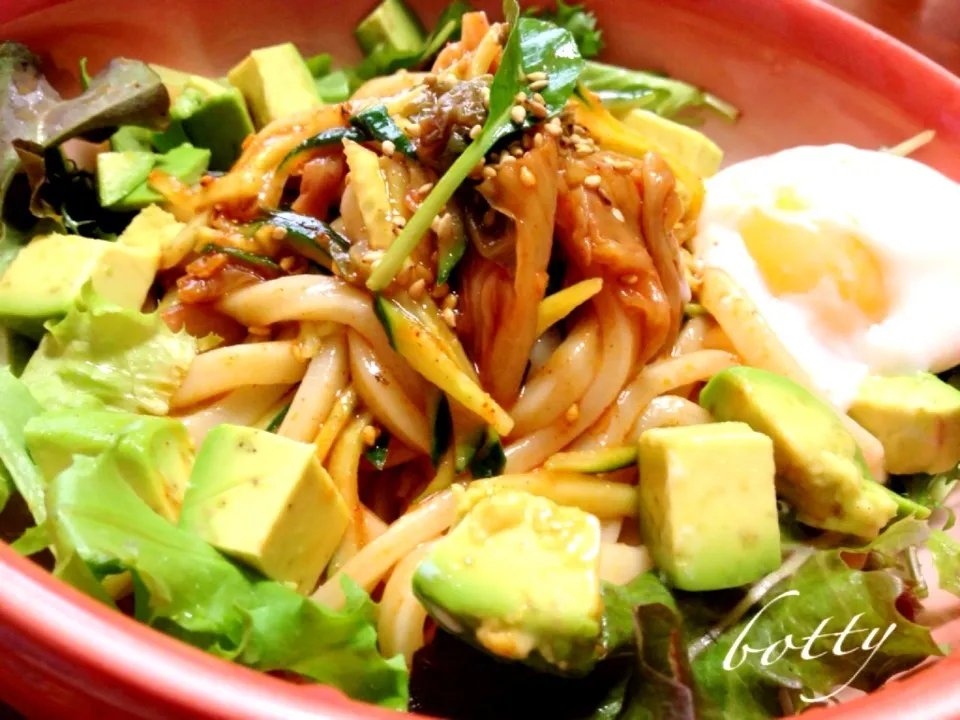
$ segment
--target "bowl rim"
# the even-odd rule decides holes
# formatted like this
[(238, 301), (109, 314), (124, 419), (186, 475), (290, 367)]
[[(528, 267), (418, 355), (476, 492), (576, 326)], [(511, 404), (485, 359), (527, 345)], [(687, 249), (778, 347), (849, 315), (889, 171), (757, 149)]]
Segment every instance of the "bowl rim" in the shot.
[[(293, 684), (219, 659), (143, 625), (65, 584), (0, 542), (0, 626), (11, 625), (37, 650), (37, 656), (54, 656), (98, 675), (111, 685), (129, 688), (137, 694), (201, 718), (328, 718), (332, 720), (396, 718), (396, 713), (350, 700), (338, 691), (328, 687)], [(780, 0), (778, 11), (791, 21), (791, 32), (817, 38), (819, 42), (804, 41), (805, 53), (858, 78), (861, 84), (878, 93), (883, 91), (876, 76), (864, 77), (840, 47), (871, 49), (871, 60), (881, 63), (883, 70), (922, 78), (923, 91), (910, 98), (917, 117), (936, 119), (946, 97), (960, 106), (960, 79), (929, 58), (869, 24), (821, 0)], [(960, 652), (955, 652), (927, 668), (850, 703), (805, 714), (817, 720), (875, 720), (900, 717), (905, 706), (929, 719), (960, 717)], [(764, 22), (758, 8), (770, 0), (713, 0), (710, 5), (724, 5), (723, 11), (755, 24)], [(26, 0), (20, 12), (3, 13), (2, 23), (26, 17), (67, 0)], [(23, 657), (29, 661), (29, 646)], [(960, 116), (956, 133), (960, 137)]]

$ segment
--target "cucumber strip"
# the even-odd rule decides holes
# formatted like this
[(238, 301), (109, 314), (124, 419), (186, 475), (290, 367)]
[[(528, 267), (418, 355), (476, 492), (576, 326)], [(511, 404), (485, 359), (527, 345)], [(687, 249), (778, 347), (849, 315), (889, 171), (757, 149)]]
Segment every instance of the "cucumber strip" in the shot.
[(567, 316), (575, 309), (600, 292), (603, 286), (603, 280), (599, 277), (588, 279), (575, 284), (543, 299), (538, 307), (537, 336)]
[(350, 118), (350, 122), (354, 127), (363, 131), (381, 142), (388, 141), (392, 142), (395, 149), (412, 158), (416, 158), (416, 151), (413, 143), (390, 116), (385, 105), (377, 103), (362, 110)]
[(592, 474), (604, 473), (629, 467), (637, 462), (637, 446), (623, 446), (619, 447), (597, 450), (578, 451), (557, 453), (548, 458), (544, 464), (544, 469), (563, 471), (568, 471)]
[(342, 143), (344, 139), (361, 142), (370, 139), (362, 130), (355, 127), (340, 127), (326, 130), (303, 141), (295, 147), (284, 157), (279, 166), (281, 170), (293, 159), (299, 155), (312, 150)]
[(430, 454), (431, 462), (434, 468), (438, 467), (442, 457), (449, 447), (452, 428), (452, 422), (449, 403), (445, 393), (435, 388), (432, 395), (427, 401), (428, 409), (428, 417), (431, 427), (431, 450)]
[(364, 452), (364, 457), (378, 470), (383, 470), (387, 461), (388, 455), (390, 436), (385, 430), (381, 430), (374, 445), (367, 448)]
[(276, 433), (285, 419), (291, 407), (292, 403), (287, 403), (276, 415), (266, 428), (266, 431), (272, 433)]
[(321, 220), (289, 211), (278, 211), (269, 213), (267, 222), (272, 226), (284, 229), (287, 234), (286, 239), (299, 254), (328, 268), (332, 260), (336, 264), (341, 276), (351, 281), (356, 278), (356, 272), (350, 258), (350, 242)]
[(284, 272), (280, 265), (267, 256), (248, 252), (231, 247), (221, 246), (211, 243), (202, 248), (200, 252), (203, 255), (215, 253), (224, 254), (246, 263), (280, 273)]
[(477, 452), (470, 465), (471, 473), (475, 479), (491, 478), (501, 475), (506, 463), (505, 453), (498, 434), (493, 427), (487, 427), (484, 443)]
[(429, 497), (450, 487), (456, 479), (457, 474), (455, 471), (452, 453), (449, 451), (443, 454), (437, 467), (437, 471), (434, 477), (423, 490), (414, 500), (412, 505), (416, 505)]
[(508, 413), (465, 372), (444, 350), (443, 343), (417, 317), (406, 310), (396, 302), (378, 294), (374, 305), (376, 313), (386, 331), (392, 345), (410, 364), (418, 373), (494, 427), (500, 435), (508, 435), (514, 424)]

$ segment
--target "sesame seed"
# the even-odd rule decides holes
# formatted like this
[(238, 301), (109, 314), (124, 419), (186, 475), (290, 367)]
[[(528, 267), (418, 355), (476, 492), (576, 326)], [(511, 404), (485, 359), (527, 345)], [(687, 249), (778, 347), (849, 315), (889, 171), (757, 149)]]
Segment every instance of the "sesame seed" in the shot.
[(591, 174), (584, 179), (583, 184), (589, 188), (595, 189), (599, 187), (602, 181), (602, 179), (599, 175), (595, 174)]
[(296, 264), (296, 259), (291, 256), (286, 256), (279, 261), (279, 265), (283, 270), (288, 272), (294, 268)]
[(487, 86), (481, 89), (481, 97), (485, 106), (488, 106), (490, 101), (490, 90)]
[(392, 216), (392, 224), (399, 228), (403, 228), (406, 223), (406, 219), (402, 215), (396, 214)]
[(410, 277), (412, 273), (412, 269), (411, 266), (406, 266), (400, 270), (397, 274), (395, 279), (397, 284), (401, 286), (408, 286), (410, 283)]
[(512, 108), (511, 113), (511, 118), (516, 124), (521, 124), (525, 121), (526, 117), (526, 110), (521, 106), (517, 105)]
[(633, 285), (637, 283), (639, 279), (637, 275), (633, 274), (625, 276), (621, 279), (623, 283), (629, 285)]
[(625, 222), (625, 218), (622, 212), (619, 208), (613, 208), (612, 213), (615, 218), (621, 222)]
[(535, 147), (540, 148), (544, 145), (544, 138), (543, 134), (539, 132), (535, 134), (533, 141)]
[(482, 128), (479, 124), (475, 124), (469, 131), (469, 136), (471, 139), (475, 139), (482, 133)]
[(537, 72), (530, 73), (527, 77), (528, 81), (532, 84), (532, 83), (539, 82), (544, 80), (548, 77), (546, 72), (542, 71), (535, 71)]
[(483, 175), (485, 178), (492, 179), (497, 176), (497, 172), (495, 168), (491, 166), (485, 166), (483, 170)]
[(578, 143), (582, 143), (586, 140), (578, 133), (574, 132), (569, 135), (571, 141), (576, 144)]
[(435, 299), (441, 299), (445, 297), (449, 292), (449, 285), (445, 284), (440, 285), (436, 285), (431, 292), (431, 296)]
[(417, 193), (422, 196), (428, 195), (432, 191), (434, 184), (429, 182), (424, 184), (418, 188)]
[(439, 234), (440, 223), (442, 215), (438, 215), (434, 217), (434, 218), (431, 224), (431, 229), (435, 234)]
[(529, 102), (528, 105), (530, 112), (536, 117), (540, 119), (546, 118), (549, 114), (548, 110), (544, 104), (536, 102)]
[(392, 156), (396, 150), (396, 146), (391, 140), (386, 140), (382, 142), (381, 148), (384, 155), (388, 157)]
[(538, 92), (535, 92), (532, 99), (536, 102), (538, 103), (545, 104), (545, 100), (543, 96)]
[(516, 158), (514, 156), (504, 153), (501, 160), (501, 165), (506, 165), (515, 162)]
[(438, 236), (449, 236), (453, 231), (453, 216), (449, 213), (447, 213), (442, 216), (438, 226)]
[(455, 309), (458, 303), (458, 296), (450, 292), (444, 299), (442, 304), (445, 309), (449, 309), (451, 310)]
[(523, 156), (524, 152), (523, 147), (515, 147), (511, 149), (511, 153), (515, 158), (519, 158)]
[(369, 447), (375, 444), (379, 435), (379, 430), (375, 427), (371, 425), (366, 425), (362, 431), (362, 436), (364, 444)]
[(561, 136), (563, 132), (563, 129), (559, 122), (555, 119), (543, 125), (546, 132), (552, 136), (557, 137)]
[(379, 261), (382, 257), (384, 255), (384, 251), (380, 250), (371, 250), (363, 253), (361, 260), (366, 264), (372, 265)]
[(523, 184), (527, 187), (532, 187), (536, 186), (537, 182), (536, 176), (532, 172), (528, 167), (524, 166), (521, 170), (520, 175), (520, 179)]
[(456, 316), (453, 310), (449, 308), (444, 308), (441, 315), (445, 323), (451, 328), (456, 328)]
[(287, 234), (287, 230), (282, 227), (273, 227), (271, 233), (271, 237), (275, 240), (279, 241), (284, 239)]
[(565, 418), (568, 423), (572, 423), (576, 422), (580, 415), (580, 411), (579, 407), (577, 403), (572, 403), (567, 409), (565, 413)]
[(414, 299), (419, 299), (423, 294), (426, 287), (425, 279), (421, 278), (411, 284), (408, 289), (410, 296)]
[(542, 79), (531, 83), (529, 86), (530, 90), (534, 91), (538, 91), (543, 89), (547, 87), (549, 83), (547, 79)]
[(515, 96), (515, 102), (520, 103), (524, 103), (527, 99), (527, 95), (524, 91), (519, 91)]

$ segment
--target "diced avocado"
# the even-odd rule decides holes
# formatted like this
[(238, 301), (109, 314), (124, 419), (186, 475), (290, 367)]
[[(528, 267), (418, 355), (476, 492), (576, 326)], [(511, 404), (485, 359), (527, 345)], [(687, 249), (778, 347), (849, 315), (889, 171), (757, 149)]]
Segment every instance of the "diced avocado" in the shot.
[(643, 109), (633, 109), (623, 119), (624, 124), (655, 141), (659, 147), (663, 148), (683, 162), (694, 172), (703, 177), (709, 177), (715, 174), (719, 168), (723, 158), (723, 152), (714, 142), (701, 132)]
[(584, 451), (561, 452), (553, 455), (545, 462), (545, 468), (555, 470), (588, 473), (606, 473), (632, 466), (637, 460), (638, 449), (635, 445)]
[(603, 609), (599, 580), (600, 529), (598, 519), (579, 509), (560, 506), (549, 500), (519, 491), (487, 486), (459, 489), (459, 523), (442, 539), (435, 543), (414, 574), (413, 591), (439, 625), (497, 656), (563, 672), (578, 672), (590, 663), (598, 640)]
[(114, 206), (141, 184), (145, 183), (156, 162), (156, 156), (152, 152), (136, 151), (104, 152), (97, 155), (97, 182), (99, 203), (105, 207)]
[(163, 251), (183, 229), (185, 224), (177, 221), (173, 215), (165, 211), (156, 205), (150, 205), (142, 210), (137, 214), (117, 240), (118, 244), (147, 249), (155, 253), (158, 259)]
[(294, 586), (303, 594), (312, 590), (341, 540), (350, 519), (350, 513), (332, 480), (316, 459), (314, 445), (295, 441), (258, 429), (223, 424), (209, 431), (198, 454), (181, 511), (180, 526), (195, 533), (220, 550), (254, 567), (271, 579)]
[(128, 152), (152, 152), (153, 148), (152, 141), (155, 133), (149, 129), (135, 126), (122, 126), (110, 138), (111, 150), (117, 153)]
[(127, 308), (138, 309), (142, 306), (157, 270), (157, 259), (155, 253), (136, 247), (73, 235), (53, 235), (38, 237), (22, 249), (0, 280), (0, 323), (35, 339), (41, 338), (45, 321), (61, 318), (74, 303), (86, 283), (91, 282), (95, 292), (106, 299)]
[(355, 38), (365, 54), (369, 54), (379, 45), (384, 44), (389, 48), (401, 51), (413, 52), (421, 50), (426, 38), (425, 32), (416, 16), (405, 4), (402, 0), (385, 0), (369, 15), (358, 24), (355, 30)]
[(313, 78), (296, 46), (291, 43), (286, 43), (251, 51), (250, 55), (228, 73), (229, 82), (240, 90), (250, 108), (257, 127), (261, 128), (273, 121), (295, 113), (317, 107), (322, 104)]
[(917, 373), (912, 375), (888, 377), (870, 377), (863, 383), (848, 411), (850, 416), (879, 439), (884, 449), (885, 464), (889, 472), (896, 474), (928, 473), (933, 474), (952, 470), (960, 461), (960, 391), (930, 373)]
[(780, 537), (777, 508), (773, 443), (768, 437), (737, 421), (694, 426), (652, 429), (641, 435), (638, 449), (640, 530), (657, 567), (674, 587), (690, 591), (707, 591), (737, 587), (752, 583), (781, 566)]
[[(209, 149), (197, 148), (189, 144), (184, 144), (162, 155), (156, 156), (155, 169), (165, 173), (188, 185), (198, 182), (207, 169), (210, 161), (211, 153)], [(149, 181), (146, 179), (130, 192), (112, 205), (111, 209), (123, 211), (139, 210), (151, 204), (163, 202), (164, 197), (149, 186)]]
[(228, 170), (241, 153), (243, 143), (246, 137), (255, 131), (243, 94), (231, 85), (198, 76), (191, 76), (186, 83), (180, 96), (171, 109), (172, 119), (180, 123), (186, 135), (194, 146), (211, 150), (210, 167), (215, 170)]
[(175, 101), (183, 87), (190, 78), (190, 73), (182, 71), (156, 64), (150, 64), (150, 68), (160, 77), (161, 81), (167, 88), (172, 100)]
[(771, 438), (774, 446), (778, 492), (797, 509), (800, 521), (815, 527), (847, 533), (863, 537), (874, 537), (897, 513), (898, 507), (908, 510), (908, 502), (874, 481), (866, 465), (862, 452), (851, 434), (844, 426), (834, 409), (801, 386), (783, 377), (756, 368), (734, 367), (717, 373), (700, 392), (700, 404), (719, 421), (740, 421)]
[(97, 456), (115, 445), (120, 469), (127, 481), (138, 495), (155, 511), (174, 524), (178, 518), (193, 460), (193, 445), (185, 426), (177, 420), (110, 411), (69, 410), (44, 413), (32, 419), (24, 429), (27, 446), (33, 459), (48, 482), (72, 464), (74, 455)]

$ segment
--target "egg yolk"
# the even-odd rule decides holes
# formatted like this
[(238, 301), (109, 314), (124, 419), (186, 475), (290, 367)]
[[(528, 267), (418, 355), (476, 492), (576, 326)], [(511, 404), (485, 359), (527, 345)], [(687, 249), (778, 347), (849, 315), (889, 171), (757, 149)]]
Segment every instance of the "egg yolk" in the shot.
[[(853, 306), (872, 323), (880, 322), (887, 315), (889, 303), (881, 264), (861, 238), (852, 232), (821, 228), (801, 217), (790, 217), (794, 213), (804, 209), (798, 199), (789, 194), (778, 198), (775, 214), (755, 208), (741, 221), (740, 230), (747, 249), (758, 267), (771, 293), (777, 296), (787, 294), (815, 294), (822, 291), (824, 282), (831, 283), (845, 307)], [(845, 330), (853, 318), (822, 308), (824, 322), (838, 330)]]

